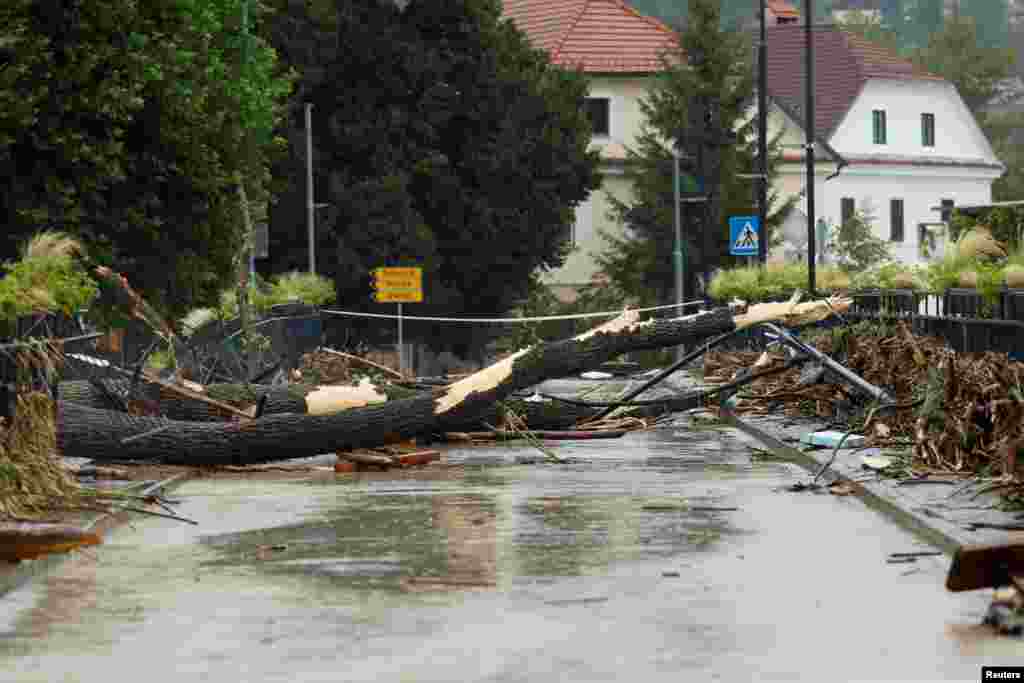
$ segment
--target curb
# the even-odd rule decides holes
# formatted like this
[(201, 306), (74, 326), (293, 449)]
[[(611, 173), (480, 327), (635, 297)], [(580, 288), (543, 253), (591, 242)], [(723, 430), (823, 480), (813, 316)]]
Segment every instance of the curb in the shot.
[[(54, 570), (70, 557), (72, 553), (53, 553), (34, 560), (26, 560), (16, 563), (0, 563), (0, 598), (21, 587), (31, 580)], [(94, 513), (86, 517), (80, 528), (85, 531), (94, 531), (103, 536), (128, 520), (131, 513), (127, 511)], [(122, 491), (133, 495), (146, 496), (168, 490), (184, 482), (188, 477), (188, 473), (179, 473), (159, 482), (141, 482), (125, 487)]]
[[(911, 509), (878, 490), (873, 483), (852, 481), (843, 473), (829, 466), (822, 472), (822, 479), (827, 483), (842, 480), (852, 485), (858, 497), (874, 510), (883, 514), (896, 524), (949, 555), (953, 555), (964, 542), (949, 526), (936, 524), (934, 519)], [(831, 456), (831, 450), (826, 451), (829, 455), (823, 462), (802, 451), (785, 444), (774, 436), (759, 428), (742, 421), (732, 413), (723, 411), (720, 417), (722, 422), (747, 434), (763, 444), (773, 455), (795, 463), (816, 474), (828, 461)]]

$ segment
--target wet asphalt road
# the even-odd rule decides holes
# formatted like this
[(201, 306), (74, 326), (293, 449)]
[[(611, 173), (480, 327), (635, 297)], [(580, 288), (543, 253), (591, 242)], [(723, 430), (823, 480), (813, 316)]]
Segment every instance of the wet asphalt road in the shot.
[(853, 498), (782, 491), (808, 475), (789, 463), (756, 460), (735, 431), (669, 428), (609, 440), (551, 444), (570, 464), (514, 464), (537, 451), (514, 445), (446, 451), (447, 467), (415, 471), (278, 479), (192, 480), (174, 492), (180, 514), (200, 521), (198, 527), (149, 517), (117, 530), (97, 552), (80, 553), (48, 577), (16, 591), (0, 603), (0, 681), (392, 681), (979, 680), (981, 665), (1024, 662), (1022, 642), (994, 637), (978, 624), (989, 600), (986, 593), (951, 595), (942, 588), (948, 558), (924, 558), (912, 564), (886, 564), (889, 553), (928, 549)]

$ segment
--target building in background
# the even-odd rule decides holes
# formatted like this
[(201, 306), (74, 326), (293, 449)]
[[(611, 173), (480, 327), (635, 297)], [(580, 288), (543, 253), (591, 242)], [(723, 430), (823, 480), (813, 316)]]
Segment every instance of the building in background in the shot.
[(639, 103), (649, 87), (650, 80), (661, 68), (660, 56), (676, 44), (674, 32), (662, 22), (641, 14), (621, 0), (504, 0), (504, 15), (526, 34), (534, 46), (547, 51), (553, 63), (566, 68), (581, 68), (590, 78), (590, 92), (586, 104), (594, 130), (592, 145), (601, 150), (603, 185), (576, 209), (576, 219), (570, 236), (572, 250), (563, 267), (545, 274), (544, 279), (554, 293), (564, 300), (572, 300), (580, 287), (589, 283), (598, 269), (593, 255), (604, 246), (598, 231), (603, 230), (622, 236), (622, 226), (608, 217), (609, 205), (606, 192), (626, 202), (630, 195), (629, 183), (624, 177), (627, 145), (632, 145), (639, 131), (642, 118)]
[[(814, 32), (815, 76), (815, 131), (843, 161), (843, 168), (826, 182), (820, 176), (815, 183), (816, 215), (837, 226), (857, 210), (869, 210), (875, 218), (874, 233), (891, 243), (893, 257), (910, 264), (923, 260), (920, 251), (922, 227), (940, 219), (932, 207), (953, 204), (981, 204), (991, 202), (991, 186), (1005, 170), (968, 107), (950, 82), (925, 71), (888, 50), (839, 29), (822, 28)], [(775, 27), (768, 32), (768, 93), (790, 113), (797, 127), (805, 126), (805, 32), (789, 27)], [(790, 193), (801, 172), (800, 164), (785, 164), (778, 186)]]

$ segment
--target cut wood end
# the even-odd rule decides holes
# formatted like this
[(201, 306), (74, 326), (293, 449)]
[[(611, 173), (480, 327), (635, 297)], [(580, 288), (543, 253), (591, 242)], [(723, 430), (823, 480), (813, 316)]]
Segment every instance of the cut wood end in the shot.
[(619, 332), (636, 327), (639, 323), (639, 319), (640, 315), (638, 311), (625, 308), (619, 316), (593, 329), (574, 337), (577, 341), (581, 341), (600, 333), (612, 333)]
[(501, 384), (511, 373), (515, 361), (530, 351), (534, 347), (527, 347), (496, 363), (464, 379), (450, 385), (435, 403), (435, 414), (440, 416), (464, 402), (471, 393), (491, 390)]
[(309, 415), (321, 415), (339, 412), (345, 409), (386, 402), (388, 397), (377, 389), (370, 378), (364, 378), (357, 386), (322, 386), (305, 396), (307, 411)]

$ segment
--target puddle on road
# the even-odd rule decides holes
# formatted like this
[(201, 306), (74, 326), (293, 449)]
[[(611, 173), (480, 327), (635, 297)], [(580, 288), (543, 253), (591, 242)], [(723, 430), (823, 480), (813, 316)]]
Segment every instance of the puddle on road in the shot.
[(941, 588), (942, 562), (920, 562), (921, 573), (905, 576), (884, 562), (888, 552), (908, 550), (911, 539), (850, 499), (782, 494), (776, 490), (804, 473), (786, 462), (752, 463), (746, 448), (729, 432), (662, 430), (629, 435), (621, 440), (553, 444), (570, 465), (509, 465), (528, 448), (451, 449), (446, 458), (464, 469), (315, 477), (304, 480), (195, 480), (176, 491), (181, 514), (200, 520), (199, 528), (151, 518), (120, 529), (94, 554), (80, 554), (47, 579), (17, 591), (0, 604), (0, 679), (15, 681), (94, 681), (109, 677), (111, 657), (125, 670), (142, 671), (148, 680), (236, 680), (258, 681), (381, 680), (451, 681), (678, 680), (680, 676), (749, 680), (755, 671), (789, 679), (836, 680), (835, 662), (855, 651), (843, 671), (866, 678), (935, 678), (934, 672), (978, 672), (973, 658), (1012, 652), (1015, 642), (960, 638), (949, 626), (978, 622), (985, 600), (946, 595)]
[[(741, 455), (722, 456), (722, 462), (709, 465), (706, 460), (715, 456), (706, 450), (703, 467), (686, 467), (696, 446), (645, 435), (631, 444), (607, 447), (589, 463), (470, 469), (459, 481), (419, 483), (411, 479), (403, 488), (385, 480), (338, 482), (339, 495), (323, 501), (302, 523), (203, 536), (200, 541), (214, 553), (205, 567), (250, 567), (269, 574), (303, 574), (355, 589), (422, 591), (427, 585), (446, 590), (497, 586), (522, 577), (579, 576), (601, 571), (612, 563), (705, 550), (721, 537), (743, 533), (729, 523), (728, 513), (689, 510), (687, 505), (710, 507), (721, 504), (721, 495), (700, 494), (699, 488), (684, 493), (679, 486), (706, 479), (749, 478), (756, 469), (777, 478), (780, 468), (753, 466)], [(655, 509), (667, 500), (677, 503), (678, 510)], [(635, 469), (628, 480), (617, 468)], [(571, 458), (581, 451), (571, 448), (561, 451)], [(699, 443), (715, 442), (719, 437), (710, 434)], [(283, 550), (267, 552), (268, 546), (283, 546)], [(660, 478), (665, 471), (675, 474), (673, 479)], [(478, 448), (471, 457), (482, 457)]]

